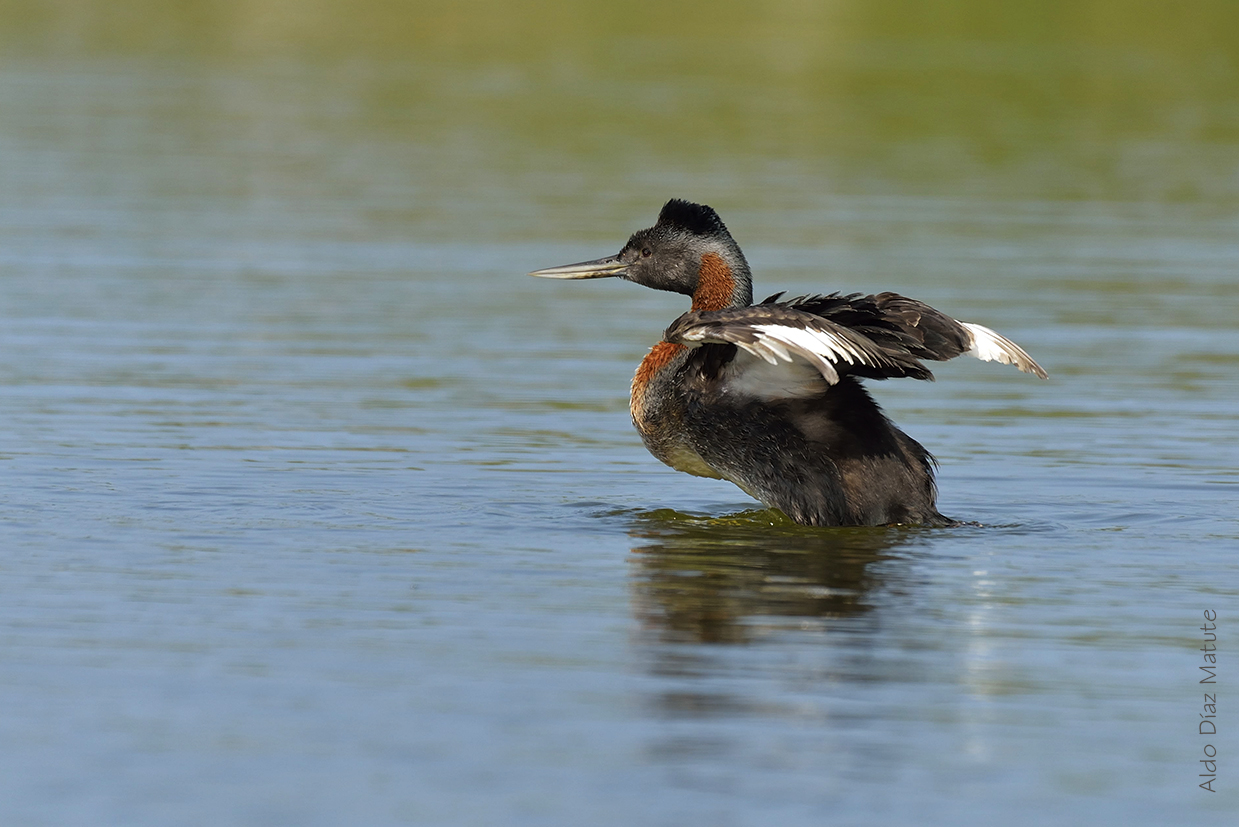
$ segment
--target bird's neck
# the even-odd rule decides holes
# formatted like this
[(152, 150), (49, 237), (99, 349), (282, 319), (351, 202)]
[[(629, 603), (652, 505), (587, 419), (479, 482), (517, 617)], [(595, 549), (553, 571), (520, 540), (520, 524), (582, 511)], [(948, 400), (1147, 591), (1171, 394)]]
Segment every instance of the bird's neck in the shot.
[(722, 255), (712, 252), (702, 255), (696, 288), (692, 296), (692, 311), (714, 311), (732, 307), (742, 307), (750, 305), (752, 301), (751, 284), (746, 265), (742, 258), (737, 267), (733, 267)]

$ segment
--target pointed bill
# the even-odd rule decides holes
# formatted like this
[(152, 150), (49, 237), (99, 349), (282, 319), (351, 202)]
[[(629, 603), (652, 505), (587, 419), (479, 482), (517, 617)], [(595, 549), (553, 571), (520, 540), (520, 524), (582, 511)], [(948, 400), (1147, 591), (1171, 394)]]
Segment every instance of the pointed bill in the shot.
[(560, 279), (588, 279), (610, 277), (618, 277), (624, 275), (629, 265), (621, 261), (618, 256), (610, 256), (605, 258), (537, 270), (529, 273), (530, 276)]

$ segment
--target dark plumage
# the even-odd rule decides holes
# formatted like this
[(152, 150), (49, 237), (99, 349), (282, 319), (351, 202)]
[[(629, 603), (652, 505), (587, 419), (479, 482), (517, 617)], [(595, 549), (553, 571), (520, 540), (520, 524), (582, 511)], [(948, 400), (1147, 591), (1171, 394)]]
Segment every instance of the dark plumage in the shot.
[(663, 206), (658, 218), (657, 225), (666, 228), (679, 230), (697, 235), (706, 236), (727, 232), (726, 227), (712, 208), (678, 199), (671, 199)]
[(617, 256), (537, 271), (533, 275), (555, 278), (617, 277), (693, 297), (692, 309), (676, 319), (640, 365), (632, 383), (631, 417), (650, 452), (669, 466), (695, 475), (729, 479), (761, 502), (806, 525), (950, 524), (935, 508), (934, 459), (921, 445), (891, 424), (857, 380), (905, 377), (933, 379), (921, 360), (945, 361), (964, 353), (1008, 364), (1043, 378), (1047, 374), (1021, 348), (988, 328), (955, 320), (921, 302), (894, 293), (805, 296), (780, 302), (781, 293), (753, 306), (748, 262), (713, 209), (674, 198), (664, 206), (654, 227), (634, 233)]

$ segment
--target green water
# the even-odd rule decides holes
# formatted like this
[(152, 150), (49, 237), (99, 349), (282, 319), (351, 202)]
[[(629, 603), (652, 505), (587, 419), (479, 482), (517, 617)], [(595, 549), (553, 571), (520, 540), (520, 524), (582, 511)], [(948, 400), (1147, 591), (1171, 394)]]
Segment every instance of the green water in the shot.
[[(0, 806), (0, 823), (41, 824), (1229, 824), (1237, 807), (1227, 661), (1239, 612), (1237, 395), (1239, 284), (1239, 7), (1229, 3), (774, 3), (768, 4), (230, 3), (0, 3)], [(754, 265), (757, 293), (898, 290), (1013, 337), (1052, 374), (1047, 382), (974, 361), (940, 366), (936, 383), (870, 383), (889, 415), (940, 459), (941, 511), (980, 524), (945, 530), (803, 530), (762, 509), (731, 485), (673, 473), (647, 455), (627, 418), (627, 387), (638, 360), (687, 302), (625, 283), (533, 281), (528, 270), (612, 253), (671, 196), (714, 205)], [(1219, 735), (1199, 736), (1201, 616), (1219, 613)], [(1204, 745), (1220, 752), (1219, 794), (1197, 788)]]

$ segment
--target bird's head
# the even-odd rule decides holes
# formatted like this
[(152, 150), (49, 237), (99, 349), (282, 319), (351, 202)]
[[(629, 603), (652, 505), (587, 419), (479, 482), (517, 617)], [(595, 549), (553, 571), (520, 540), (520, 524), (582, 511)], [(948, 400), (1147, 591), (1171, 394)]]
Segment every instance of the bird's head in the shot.
[(530, 275), (549, 278), (582, 279), (617, 277), (653, 288), (692, 296), (694, 310), (712, 310), (750, 305), (752, 299), (750, 270), (742, 252), (715, 211), (707, 206), (672, 198), (663, 206), (655, 226), (635, 232), (617, 255), (591, 261), (534, 271)]

